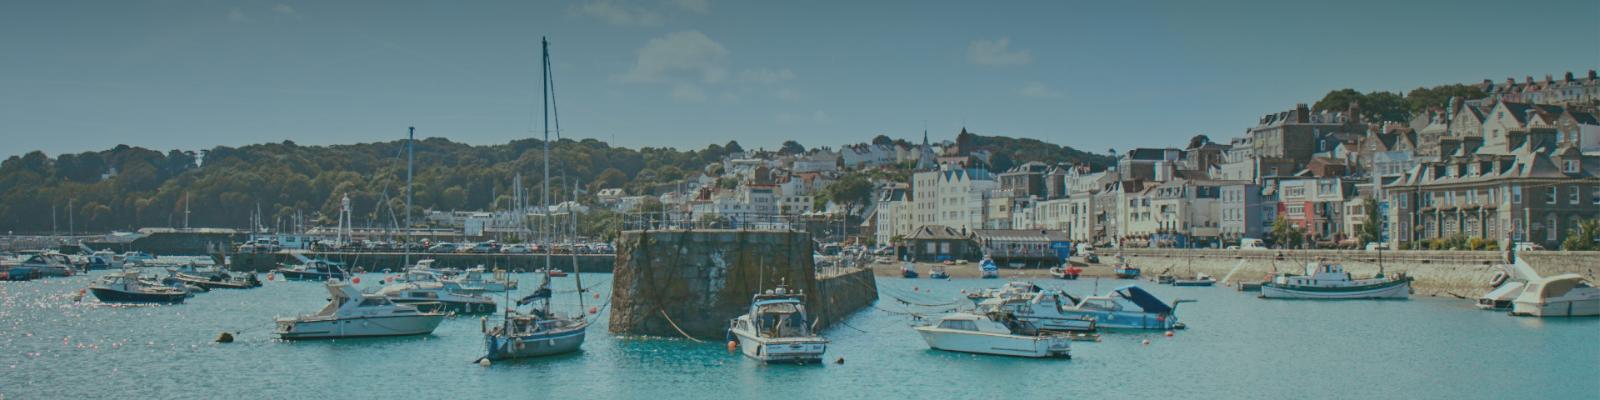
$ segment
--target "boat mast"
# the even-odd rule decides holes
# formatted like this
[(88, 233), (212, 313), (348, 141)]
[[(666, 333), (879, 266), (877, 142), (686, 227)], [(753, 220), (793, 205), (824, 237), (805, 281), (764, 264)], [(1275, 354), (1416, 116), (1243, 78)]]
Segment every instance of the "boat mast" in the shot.
[[(572, 260), (579, 307), (578, 317), (582, 319), (586, 317), (584, 299), (585, 291), (581, 279), (581, 270), (576, 252), (574, 251), (571, 255)], [(578, 187), (578, 183), (574, 180), (572, 195), (572, 203), (568, 210), (571, 227), (571, 231), (574, 242), (578, 236), (578, 231), (575, 210)]]
[(402, 268), (410, 267), (409, 261), (411, 246), (411, 233), (412, 223), (410, 210), (412, 205), (412, 191), (413, 169), (414, 127), (408, 127), (407, 152), (407, 166), (406, 175), (407, 179), (405, 205), (405, 213), (406, 211), (404, 232), (405, 242), (401, 245), (404, 249), (404, 256)]
[[(550, 80), (548, 42), (547, 38), (541, 37), (542, 51), (542, 89), (543, 119), (543, 172), (541, 210), (542, 216), (540, 230), (541, 241), (546, 245), (544, 258), (545, 274), (544, 278), (546, 286), (550, 280), (551, 258), (552, 249), (549, 239), (549, 181), (550, 177), (549, 170), (550, 166), (549, 153), (550, 146), (549, 141), (550, 94), (549, 89)], [(549, 298), (547, 297), (544, 303), (545, 316), (549, 316)]]

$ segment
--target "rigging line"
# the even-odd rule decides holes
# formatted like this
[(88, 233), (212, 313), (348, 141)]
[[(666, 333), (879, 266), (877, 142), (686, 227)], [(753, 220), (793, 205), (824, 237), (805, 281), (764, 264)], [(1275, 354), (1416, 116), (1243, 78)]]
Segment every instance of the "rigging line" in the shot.
[(703, 343), (705, 342), (692, 336), (691, 336), (682, 330), (668, 315), (665, 311), (658, 308), (658, 312), (665, 318), (674, 329), (684, 337), (697, 343)]

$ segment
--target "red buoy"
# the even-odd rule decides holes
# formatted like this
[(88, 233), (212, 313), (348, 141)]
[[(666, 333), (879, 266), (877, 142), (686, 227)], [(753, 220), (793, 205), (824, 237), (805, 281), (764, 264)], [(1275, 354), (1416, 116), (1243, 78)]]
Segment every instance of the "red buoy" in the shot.
[(589, 309), (589, 313), (592, 314), (597, 314), (597, 307), (590, 307)]
[(353, 277), (351, 281), (355, 284), (360, 284), (360, 277)]

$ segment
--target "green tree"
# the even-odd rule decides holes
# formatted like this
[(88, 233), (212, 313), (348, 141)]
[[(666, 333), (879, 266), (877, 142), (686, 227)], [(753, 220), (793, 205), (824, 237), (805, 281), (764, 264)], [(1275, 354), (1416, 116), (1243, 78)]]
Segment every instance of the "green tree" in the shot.
[(1429, 88), (1419, 87), (1408, 92), (1406, 96), (1406, 101), (1408, 108), (1413, 114), (1422, 112), (1432, 107), (1445, 107), (1451, 98), (1458, 98), (1462, 100), (1473, 100), (1483, 98), (1487, 96), (1477, 85), (1452, 84), (1438, 86)]
[(884, 146), (891, 145), (895, 142), (891, 138), (883, 134), (879, 134), (872, 139), (871, 143), (875, 145)]
[(782, 143), (780, 150), (780, 153), (790, 155), (802, 154), (807, 151), (806, 147), (793, 140), (789, 140)]
[(853, 174), (844, 177), (830, 184), (823, 189), (819, 197), (824, 203), (830, 201), (842, 207), (847, 215), (853, 215), (870, 202), (874, 193), (874, 186), (864, 176)]
[(1363, 201), (1363, 209), (1365, 212), (1366, 219), (1358, 233), (1360, 241), (1363, 244), (1380, 242), (1382, 237), (1381, 226), (1382, 217), (1379, 212), (1377, 202), (1371, 198), (1365, 198)]
[(1283, 248), (1299, 248), (1304, 239), (1304, 235), (1299, 226), (1291, 223), (1285, 219), (1280, 217), (1275, 220), (1271, 226), (1270, 232), (1275, 244)]
[(1577, 227), (1574, 227), (1562, 244), (1562, 249), (1572, 251), (1591, 251), (1600, 250), (1600, 233), (1600, 220), (1594, 219), (1582, 220)]

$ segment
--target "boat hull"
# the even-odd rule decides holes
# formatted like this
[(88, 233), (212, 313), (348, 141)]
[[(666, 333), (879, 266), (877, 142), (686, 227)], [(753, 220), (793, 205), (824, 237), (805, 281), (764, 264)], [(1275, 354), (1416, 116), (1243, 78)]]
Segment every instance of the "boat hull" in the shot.
[(582, 326), (551, 331), (533, 335), (517, 337), (509, 337), (501, 335), (485, 335), (486, 346), (489, 350), (485, 358), (496, 361), (501, 360), (540, 357), (576, 352), (580, 350), (586, 336), (587, 323)]
[(1287, 286), (1274, 283), (1265, 283), (1260, 287), (1261, 298), (1274, 299), (1323, 299), (1328, 300), (1351, 299), (1408, 299), (1410, 294), (1410, 280), (1397, 280), (1379, 284), (1371, 285), (1331, 288), (1320, 288)]
[(305, 320), (278, 320), (275, 333), (280, 339), (291, 340), (331, 339), (422, 335), (432, 333), (445, 318), (440, 314), (419, 314), (413, 315), (375, 317), (359, 317), (339, 319)]
[(154, 293), (129, 292), (105, 288), (91, 287), (90, 291), (101, 303), (134, 303), (157, 304), (180, 304), (188, 297), (188, 293), (178, 292)]
[(1172, 282), (1172, 286), (1187, 287), (1209, 287), (1215, 284), (1215, 280), (1176, 280)]
[(1569, 317), (1600, 316), (1600, 297), (1583, 299), (1559, 300), (1553, 299), (1542, 304), (1529, 302), (1514, 302), (1511, 307), (1511, 314), (1519, 316), (1546, 317)]
[(820, 363), (827, 347), (828, 341), (820, 337), (804, 338), (761, 338), (752, 336), (747, 332), (733, 331), (742, 354), (753, 359), (768, 363)]
[(419, 301), (397, 298), (390, 298), (391, 301), (398, 304), (406, 304), (416, 306), (419, 311), (428, 312), (448, 312), (465, 315), (488, 314), (494, 313), (497, 309), (497, 304), (490, 302), (485, 303), (479, 302), (462, 302), (437, 300)]
[(1055, 336), (1021, 336), (950, 330), (927, 326), (921, 326), (915, 328), (930, 348), (947, 351), (980, 354), (1038, 358), (1055, 357), (1070, 358), (1069, 345), (1071, 339)]
[(299, 271), (293, 270), (278, 270), (277, 272), (287, 280), (296, 281), (324, 281), (335, 278), (342, 279), (348, 279), (348, 274), (333, 272)]
[(1164, 330), (1177, 329), (1181, 326), (1176, 317), (1171, 315), (1164, 315), (1139, 312), (1104, 311), (1088, 311), (1068, 309), (1061, 313), (1063, 318), (1074, 319), (1092, 319), (1097, 329), (1127, 329)]
[(1116, 269), (1114, 273), (1116, 278), (1121, 279), (1137, 279), (1140, 275), (1140, 270), (1136, 269)]

